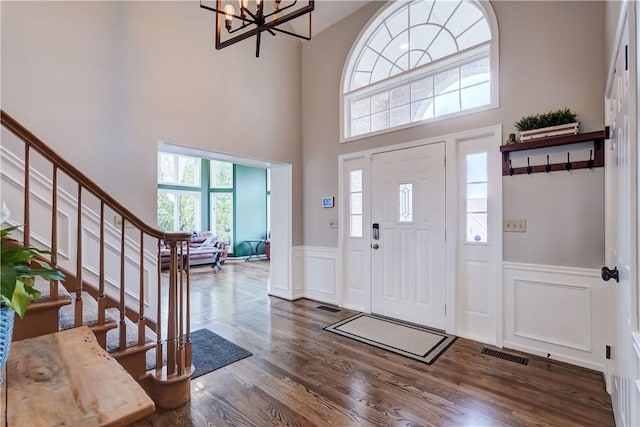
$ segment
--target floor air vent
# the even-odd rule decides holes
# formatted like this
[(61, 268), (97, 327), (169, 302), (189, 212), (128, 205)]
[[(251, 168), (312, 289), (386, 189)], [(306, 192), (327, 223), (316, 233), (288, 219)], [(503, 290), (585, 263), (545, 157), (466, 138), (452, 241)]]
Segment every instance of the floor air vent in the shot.
[(528, 365), (529, 360), (523, 357), (510, 354), (500, 351), (487, 348), (482, 349), (482, 354), (486, 354), (495, 357), (509, 361), (525, 365)]
[(323, 305), (316, 307), (319, 309), (327, 311), (334, 313), (341, 311), (340, 309)]

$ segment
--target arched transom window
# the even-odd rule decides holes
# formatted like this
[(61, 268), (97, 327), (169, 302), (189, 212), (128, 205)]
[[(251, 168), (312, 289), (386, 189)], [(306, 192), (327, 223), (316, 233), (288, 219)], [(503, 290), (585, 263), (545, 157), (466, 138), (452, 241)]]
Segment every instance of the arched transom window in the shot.
[(472, 0), (417, 0), (393, 2), (376, 16), (362, 33), (353, 48), (343, 75), (343, 138), (347, 139), (400, 127), (404, 127), (458, 113), (476, 111), (497, 105), (497, 32), (494, 15), (489, 5)]

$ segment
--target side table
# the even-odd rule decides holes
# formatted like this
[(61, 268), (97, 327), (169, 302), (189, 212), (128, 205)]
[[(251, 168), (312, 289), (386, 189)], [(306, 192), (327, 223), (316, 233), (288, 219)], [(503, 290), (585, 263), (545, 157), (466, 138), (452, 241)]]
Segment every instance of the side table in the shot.
[(258, 252), (259, 252), (259, 248), (261, 244), (264, 245), (265, 241), (266, 240), (261, 239), (259, 240), (245, 240), (244, 243), (248, 245), (250, 250), (250, 253), (249, 257), (244, 261), (251, 261), (252, 259), (258, 261), (260, 260)]

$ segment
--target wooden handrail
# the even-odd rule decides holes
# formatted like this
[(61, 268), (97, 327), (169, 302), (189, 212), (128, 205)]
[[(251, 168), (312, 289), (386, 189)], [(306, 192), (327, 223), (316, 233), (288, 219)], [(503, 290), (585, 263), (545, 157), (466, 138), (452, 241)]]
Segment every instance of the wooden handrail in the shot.
[[(127, 318), (137, 322), (137, 354), (142, 354), (142, 360), (125, 362), (124, 366), (140, 375), (136, 370), (145, 368), (144, 352), (138, 350), (146, 346), (146, 326), (153, 328), (156, 334), (156, 372), (153, 380), (157, 384), (165, 384), (169, 394), (175, 394), (174, 388), (179, 384), (179, 396), (168, 399), (160, 395), (157, 386), (154, 391), (156, 398), (179, 406), (189, 400), (189, 385), (192, 372), (189, 312), (190, 308), (189, 249), (190, 232), (165, 232), (148, 225), (116, 200), (27, 129), (4, 111), (0, 109), (0, 123), (25, 144), (24, 241), (28, 245), (30, 234), (30, 175), (29, 156), (31, 148), (53, 165), (52, 196), (51, 264), (65, 273), (66, 278), (63, 284), (72, 294), (74, 301), (74, 326), (79, 328), (84, 322), (84, 306), (83, 293), (87, 293), (98, 302), (97, 327), (94, 331), (100, 344), (106, 347), (106, 311), (108, 307), (118, 308), (119, 314), (116, 326), (119, 330), (118, 351), (122, 354), (127, 351)], [(77, 221), (75, 245), (75, 272), (71, 273), (57, 264), (57, 250), (58, 174), (60, 170), (77, 183)], [(100, 201), (99, 228), (99, 260), (98, 285), (85, 283), (83, 259), (83, 200), (85, 192), (94, 195)], [(123, 218), (119, 228), (120, 258), (120, 280), (118, 297), (108, 295), (105, 291), (105, 205)], [(138, 311), (127, 305), (125, 284), (126, 242), (125, 221), (139, 231), (139, 262)], [(145, 316), (145, 235), (157, 239), (157, 317), (154, 321)], [(167, 341), (162, 340), (162, 311), (161, 247), (165, 244), (170, 247), (170, 264), (166, 306), (168, 314), (166, 318)], [(51, 296), (57, 297), (57, 282), (51, 284)], [(162, 359), (166, 350), (166, 367)]]
[(125, 220), (152, 237), (161, 238), (165, 238), (166, 233), (164, 231), (151, 227), (139, 218), (114, 198), (107, 193), (89, 178), (66, 160), (49, 147), (40, 139), (3, 110), (0, 110), (0, 120), (2, 125), (23, 141), (28, 146), (35, 149), (38, 153), (47, 159), (60, 170), (76, 181), (85, 189), (104, 201), (108, 205)]

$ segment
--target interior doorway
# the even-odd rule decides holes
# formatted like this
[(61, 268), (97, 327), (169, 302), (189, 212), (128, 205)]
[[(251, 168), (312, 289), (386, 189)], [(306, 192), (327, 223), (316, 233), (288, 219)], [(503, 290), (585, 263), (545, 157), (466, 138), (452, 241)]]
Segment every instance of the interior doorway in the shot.
[[(239, 156), (212, 152), (168, 143), (163, 141), (158, 141), (158, 151), (209, 160), (213, 164), (217, 162), (238, 165), (246, 169), (262, 170), (264, 188), (260, 194), (254, 191), (244, 198), (248, 200), (259, 198), (260, 205), (264, 209), (263, 213), (258, 212), (258, 222), (255, 226), (252, 235), (242, 236), (233, 243), (233, 252), (241, 249), (246, 252), (235, 254), (240, 256), (239, 260), (250, 258), (250, 262), (254, 261), (268, 263), (270, 267), (270, 278), (267, 294), (292, 299), (293, 294), (292, 285), (291, 240), (292, 228), (292, 188), (291, 165), (264, 160), (251, 159)], [(221, 223), (228, 217), (227, 206), (234, 197), (240, 196), (237, 192), (222, 188), (208, 191), (200, 200), (206, 200), (208, 213), (214, 220), (218, 219), (222, 228), (228, 227)], [(238, 222), (240, 213), (255, 214), (246, 204), (232, 203), (235, 208), (231, 214), (233, 224)], [(269, 261), (265, 255), (268, 240), (269, 246)], [(216, 179), (214, 171), (210, 171), (212, 180)]]

